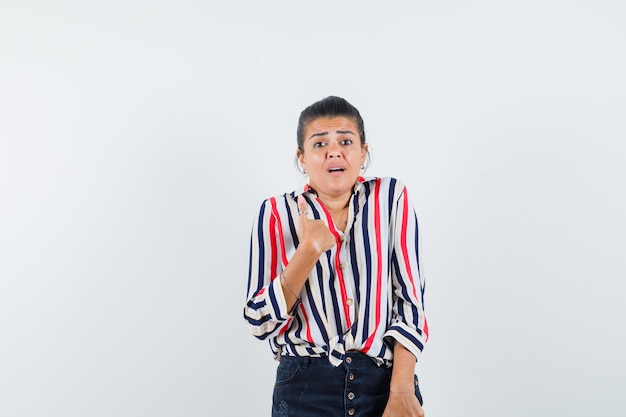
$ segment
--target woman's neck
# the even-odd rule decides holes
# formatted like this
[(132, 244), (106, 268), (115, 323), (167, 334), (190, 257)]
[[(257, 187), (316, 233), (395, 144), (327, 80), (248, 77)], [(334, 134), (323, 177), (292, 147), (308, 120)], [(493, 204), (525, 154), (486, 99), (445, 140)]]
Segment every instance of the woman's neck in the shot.
[(322, 202), (332, 218), (333, 223), (335, 228), (343, 232), (345, 232), (347, 226), (349, 209), (349, 203), (351, 194), (347, 194), (347, 195), (335, 198), (327, 198), (319, 197)]
[(335, 197), (327, 196), (319, 196), (320, 199), (323, 203), (330, 213), (336, 213), (341, 211), (348, 207), (349, 201), (350, 201), (351, 193), (348, 193), (343, 195)]

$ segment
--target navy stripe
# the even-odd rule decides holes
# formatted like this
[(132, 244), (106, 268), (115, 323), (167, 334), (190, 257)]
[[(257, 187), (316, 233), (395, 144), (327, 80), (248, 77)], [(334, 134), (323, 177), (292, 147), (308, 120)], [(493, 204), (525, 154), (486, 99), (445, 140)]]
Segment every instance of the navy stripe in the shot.
[(415, 346), (417, 346), (420, 351), (423, 350), (423, 345), (419, 339), (415, 338), (413, 334), (408, 332), (403, 328), (398, 326), (392, 326), (392, 329), (411, 341)]
[(297, 247), (299, 243), (296, 230), (294, 218), (289, 207), (289, 202), (287, 198), (284, 199), (285, 206), (285, 210), (287, 213), (288, 226), (290, 233), (293, 238), (294, 243), (296, 248)]
[[(365, 268), (366, 292), (362, 295), (363, 301), (360, 301), (366, 305), (370, 305), (371, 301), (372, 284), (375, 279), (373, 276), (373, 266), (371, 261), (372, 253), (371, 243), (369, 235), (368, 225), (369, 215), (369, 198), (367, 198), (362, 210), (361, 234), (363, 235), (363, 248), (365, 260)], [(363, 342), (367, 339), (369, 332), (370, 309), (369, 308), (364, 311), (364, 314), (362, 326)], [(369, 187), (366, 190), (366, 197), (370, 196)]]
[(252, 300), (247, 303), (247, 306), (252, 309), (255, 310), (262, 309), (267, 304), (265, 300), (264, 299), (257, 302), (252, 301)]
[(333, 267), (330, 272), (330, 276), (329, 291), (331, 294), (332, 309), (334, 317), (335, 323), (342, 324), (342, 314), (343, 310), (339, 304), (341, 299), (341, 295), (338, 289), (339, 283), (335, 281), (337, 280), (336, 273)]
[(395, 198), (395, 189), (396, 181), (397, 180), (393, 179), (390, 182), (390, 184), (388, 192), (388, 208), (389, 212), (391, 212), (394, 204)]
[[(258, 292), (262, 288), (266, 272), (265, 267), (265, 240), (263, 230), (264, 224), (265, 212), (268, 200), (264, 200), (266, 201), (261, 205), (260, 212), (258, 218), (257, 236), (258, 248), (258, 254), (259, 258), (257, 262), (252, 266), (258, 265), (257, 281), (258, 283), (254, 292)], [(252, 272), (249, 275), (250, 279), (252, 276)]]
[[(327, 284), (325, 282), (326, 277), (324, 275), (322, 266), (320, 262), (317, 262), (315, 267), (316, 271), (317, 281), (320, 288), (325, 288)], [(321, 306), (321, 310), (325, 312), (327, 308), (326, 301), (326, 296), (324, 292), (322, 290), (320, 300)]]
[(267, 323), (270, 319), (271, 321), (271, 316), (269, 315), (265, 315), (267, 316), (264, 316), (260, 319), (256, 320), (249, 317), (246, 318), (249, 324), (257, 326)]
[[(323, 314), (323, 311), (321, 312), (314, 308), (312, 309), (313, 317), (318, 328), (322, 334), (322, 339), (326, 344), (328, 341), (328, 335), (325, 328), (321, 314)], [(306, 296), (310, 305), (315, 306), (315, 301), (312, 294), (310, 288), (310, 284), (308, 280), (305, 284), (306, 292)]]
[[(414, 239), (414, 244), (417, 252), (419, 249), (419, 227), (418, 222), (417, 215), (414, 215), (415, 228)], [(421, 276), (421, 268), (419, 256), (416, 256), (416, 260), (418, 268), (418, 272)], [(416, 254), (419, 255), (419, 253)]]
[(292, 327), (293, 331), (288, 333), (293, 333), (294, 336), (292, 340), (290, 334), (286, 334), (286, 338), (289, 343), (294, 344), (299, 340), (303, 340), (302, 333), (304, 327), (303, 322), (299, 315), (294, 318), (295, 324), (295, 328), (292, 323)]
[(260, 340), (264, 340), (268, 338), (273, 332), (279, 328), (281, 324), (280, 323), (276, 323), (271, 330), (272, 331), (269, 331), (260, 335), (255, 335), (256, 338)]
[[(253, 244), (254, 240), (251, 236), (249, 247), (249, 255), (248, 274), (248, 278), (247, 287), (249, 288), (251, 287), (252, 279), (251, 277), (253, 269), (253, 264), (252, 266), (253, 260)], [(261, 285), (262, 281), (259, 281), (258, 285)], [(257, 289), (258, 291), (258, 286)]]

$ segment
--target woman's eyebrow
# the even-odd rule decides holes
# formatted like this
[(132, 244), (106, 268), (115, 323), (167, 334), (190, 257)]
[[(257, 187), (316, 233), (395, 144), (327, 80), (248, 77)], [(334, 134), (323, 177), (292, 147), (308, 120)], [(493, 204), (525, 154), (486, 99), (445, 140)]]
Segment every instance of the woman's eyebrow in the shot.
[(315, 137), (320, 136), (324, 136), (328, 135), (328, 131), (324, 131), (324, 132), (315, 133), (310, 136), (309, 139), (309, 140)]
[[(323, 131), (325, 132), (320, 132), (312, 134), (309, 138), (309, 140), (315, 137), (320, 136), (324, 136), (328, 135), (329, 132), (327, 131)], [(350, 134), (356, 136), (355, 133), (349, 130), (338, 130), (334, 133), (339, 134)]]

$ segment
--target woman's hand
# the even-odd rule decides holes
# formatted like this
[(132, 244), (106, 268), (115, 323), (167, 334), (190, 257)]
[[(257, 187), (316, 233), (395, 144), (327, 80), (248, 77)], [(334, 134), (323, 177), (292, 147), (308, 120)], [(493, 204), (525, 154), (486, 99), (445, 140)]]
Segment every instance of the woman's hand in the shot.
[(392, 376), (390, 384), (390, 395), (384, 412), (382, 417), (424, 417), (424, 412), (416, 395), (415, 394), (416, 384), (414, 372), (416, 361), (415, 356), (400, 343), (396, 343), (394, 347), (394, 356), (393, 361)]
[(322, 220), (309, 219), (307, 209), (307, 205), (304, 198), (301, 194), (298, 198), (299, 220), (299, 231), (298, 236), (300, 241), (300, 245), (308, 245), (315, 250), (319, 257), (323, 253), (331, 249), (336, 244), (335, 239), (325, 222)]
[(324, 221), (320, 220), (313, 220), (308, 218), (307, 205), (303, 196), (299, 196), (297, 200), (299, 213), (298, 226), (298, 233), (299, 245), (290, 261), (281, 274), (281, 282), (287, 306), (287, 311), (291, 311), (307, 279), (308, 275), (319, 259), (324, 252), (332, 248), (335, 244), (335, 239)]
[(424, 412), (417, 398), (413, 392), (405, 392), (395, 393), (391, 392), (384, 412), (382, 417), (424, 417)]

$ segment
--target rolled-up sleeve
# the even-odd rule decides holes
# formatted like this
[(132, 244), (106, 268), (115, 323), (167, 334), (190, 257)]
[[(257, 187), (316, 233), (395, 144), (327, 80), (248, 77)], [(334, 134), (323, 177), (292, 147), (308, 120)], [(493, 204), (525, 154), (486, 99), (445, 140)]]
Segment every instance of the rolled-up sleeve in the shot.
[(278, 251), (277, 238), (272, 210), (268, 200), (264, 200), (252, 228), (250, 246), (249, 269), (247, 289), (247, 300), (244, 309), (244, 317), (252, 334), (259, 339), (264, 339), (276, 335), (289, 321), (291, 317), (288, 313), (287, 306), (280, 281), (279, 276), (282, 269)]
[(428, 328), (424, 310), (424, 293), (425, 285), (422, 267), (420, 263), (420, 241), (417, 216), (407, 194), (407, 189), (404, 186), (395, 205), (392, 217), (392, 242), (391, 273), (393, 288), (393, 296), (392, 317), (390, 325), (384, 336), (402, 344), (406, 348), (418, 359), (428, 338)]

